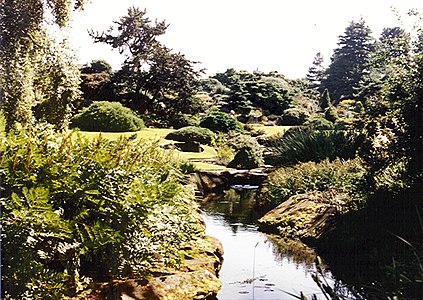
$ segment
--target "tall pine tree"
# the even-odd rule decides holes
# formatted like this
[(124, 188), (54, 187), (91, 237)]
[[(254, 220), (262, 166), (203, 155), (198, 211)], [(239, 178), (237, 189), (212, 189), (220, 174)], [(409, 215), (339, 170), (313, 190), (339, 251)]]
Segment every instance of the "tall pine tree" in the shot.
[(354, 98), (355, 91), (359, 86), (360, 81), (366, 73), (369, 59), (374, 47), (374, 41), (371, 35), (371, 31), (362, 18), (358, 21), (351, 21), (349, 25), (345, 30), (344, 34), (339, 37), (338, 48), (334, 50), (331, 62), (326, 73), (326, 78), (322, 81), (321, 90), (327, 88), (336, 103), (341, 99)]
[(307, 72), (306, 78), (309, 82), (309, 87), (313, 89), (317, 89), (321, 84), (322, 81), (324, 77), (325, 69), (323, 65), (324, 59), (321, 53), (319, 51), (315, 56), (311, 67), (308, 70), (308, 74)]

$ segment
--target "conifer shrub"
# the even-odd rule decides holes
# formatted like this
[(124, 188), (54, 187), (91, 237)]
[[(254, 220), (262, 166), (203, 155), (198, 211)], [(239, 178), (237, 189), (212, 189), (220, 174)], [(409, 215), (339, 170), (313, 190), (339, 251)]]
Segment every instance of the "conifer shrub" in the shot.
[(295, 108), (291, 108), (285, 110), (282, 115), (279, 119), (278, 121), (278, 125), (292, 126), (301, 125), (310, 117), (310, 114), (304, 109)]
[(71, 128), (78, 128), (84, 131), (120, 132), (133, 131), (137, 131), (145, 127), (143, 120), (139, 117), (130, 109), (117, 102), (99, 101), (94, 101), (89, 107), (85, 108), (71, 119)]
[(333, 130), (335, 126), (334, 123), (320, 116), (321, 117), (313, 118), (308, 120), (303, 124), (305, 128), (306, 127), (311, 128), (315, 130)]
[(193, 126), (187, 126), (170, 133), (165, 137), (166, 139), (171, 140), (183, 142), (193, 141), (198, 142), (202, 144), (210, 145), (213, 139), (214, 135), (214, 133), (210, 130), (206, 128), (199, 127)]
[(248, 147), (244, 147), (240, 149), (236, 153), (232, 161), (229, 162), (227, 166), (231, 168), (240, 169), (250, 169), (259, 167), (263, 163), (262, 158), (259, 154), (252, 149)]
[(242, 131), (242, 124), (230, 115), (230, 114), (223, 112), (218, 111), (211, 113), (201, 120), (200, 125), (202, 127), (207, 128), (215, 132), (220, 132), (227, 133), (231, 131)]
[(219, 162), (232, 168), (238, 168), (249, 169), (257, 167), (263, 164), (263, 154), (262, 148), (255, 138), (251, 136), (235, 132), (232, 132), (228, 134), (224, 134), (220, 133), (213, 141), (213, 145), (217, 151), (217, 155)]

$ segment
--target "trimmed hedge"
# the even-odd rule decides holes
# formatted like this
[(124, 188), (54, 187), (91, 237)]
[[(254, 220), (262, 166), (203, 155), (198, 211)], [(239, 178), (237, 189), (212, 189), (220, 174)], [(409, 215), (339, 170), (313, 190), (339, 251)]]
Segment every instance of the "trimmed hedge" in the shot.
[(195, 141), (204, 144), (210, 145), (214, 136), (214, 133), (210, 130), (206, 128), (204, 128), (193, 126), (187, 126), (175, 131), (168, 134), (165, 138), (169, 140), (180, 141), (180, 142)]
[(139, 117), (130, 109), (117, 102), (99, 101), (94, 101), (89, 107), (85, 108), (78, 114), (72, 118), (70, 128), (78, 128), (84, 131), (92, 131), (115, 132), (137, 131), (145, 127), (143, 120)]

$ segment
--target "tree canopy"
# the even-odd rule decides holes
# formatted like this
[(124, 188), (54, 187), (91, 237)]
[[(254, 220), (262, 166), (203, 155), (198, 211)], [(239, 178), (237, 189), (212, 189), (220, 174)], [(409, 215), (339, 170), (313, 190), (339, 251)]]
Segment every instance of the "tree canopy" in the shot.
[(344, 34), (339, 37), (338, 48), (334, 50), (331, 62), (326, 73), (326, 77), (322, 82), (321, 90), (327, 88), (333, 100), (337, 102), (342, 98), (346, 99), (353, 98), (360, 81), (367, 72), (368, 62), (370, 55), (374, 48), (374, 42), (371, 34), (371, 30), (362, 18), (358, 21), (351, 21), (349, 25), (345, 30)]
[(32, 0), (28, 1), (0, 0), (0, 7), (0, 86), (2, 97), (1, 107), (6, 119), (6, 130), (10, 130), (17, 121), (24, 126), (30, 123), (32, 118), (32, 107), (37, 104), (41, 104), (46, 101), (51, 109), (43, 111), (43, 118), (59, 126), (63, 126), (66, 121), (70, 108), (70, 104), (78, 94), (78, 72), (73, 66), (71, 57), (66, 53), (64, 44), (56, 45), (55, 41), (48, 36), (44, 23), (49, 13), (53, 16), (53, 22), (60, 27), (64, 27), (68, 21), (70, 12), (83, 6), (84, 0), (69, 1), (49, 0)]
[(177, 103), (185, 100), (195, 94), (199, 85), (198, 77), (201, 72), (194, 69), (196, 62), (188, 60), (182, 53), (174, 53), (159, 41), (158, 37), (164, 34), (168, 26), (165, 21), (158, 21), (152, 22), (146, 15), (146, 11), (132, 6), (126, 15), (120, 18), (108, 31), (100, 33), (92, 31), (91, 35), (95, 41), (107, 44), (126, 56), (121, 69), (116, 72), (114, 79), (123, 101), (142, 112), (160, 109), (165, 107), (170, 109), (169, 100), (173, 107), (183, 108)]

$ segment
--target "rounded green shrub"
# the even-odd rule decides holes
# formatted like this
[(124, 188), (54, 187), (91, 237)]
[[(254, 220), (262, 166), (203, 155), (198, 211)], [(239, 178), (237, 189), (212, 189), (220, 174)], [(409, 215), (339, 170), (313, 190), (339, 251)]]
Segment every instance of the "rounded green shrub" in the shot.
[(200, 121), (198, 116), (187, 114), (177, 114), (170, 122), (170, 124), (173, 128), (178, 129), (189, 126), (198, 126)]
[(136, 131), (145, 127), (143, 120), (139, 117), (130, 109), (125, 107), (121, 104), (116, 102), (101, 101), (97, 101), (92, 103), (89, 107), (85, 108), (78, 114), (72, 118), (70, 127), (79, 129), (85, 131), (121, 132), (132, 131)]
[(320, 117), (316, 118), (310, 119), (303, 124), (305, 126), (315, 130), (333, 130), (335, 126), (334, 127), (334, 123), (322, 117)]
[(212, 131), (206, 128), (197, 127), (193, 126), (188, 126), (179, 129), (175, 131), (168, 134), (165, 138), (169, 140), (179, 141), (181, 142), (194, 141), (198, 142), (202, 144), (207, 144), (207, 145), (211, 144), (214, 134)]
[(286, 109), (283, 114), (278, 121), (278, 125), (284, 125), (288, 126), (301, 125), (310, 117), (310, 115), (307, 110), (295, 108), (289, 108), (291, 109)]
[(222, 132), (226, 133), (232, 131), (241, 131), (242, 127), (241, 123), (231, 116), (230, 114), (222, 112), (213, 112), (201, 120), (200, 125), (202, 127), (207, 128), (215, 132)]
[(249, 169), (257, 167), (263, 164), (263, 152), (261, 146), (256, 139), (248, 135), (241, 134), (237, 133), (238, 134), (230, 134), (228, 139), (226, 142), (227, 145), (236, 151), (235, 157), (233, 159), (228, 165), (228, 167), (235, 168), (242, 168)]
[(258, 167), (262, 164), (262, 158), (252, 149), (248, 147), (243, 147), (236, 153), (234, 158), (233, 159), (227, 166), (231, 168), (242, 169), (250, 169)]

